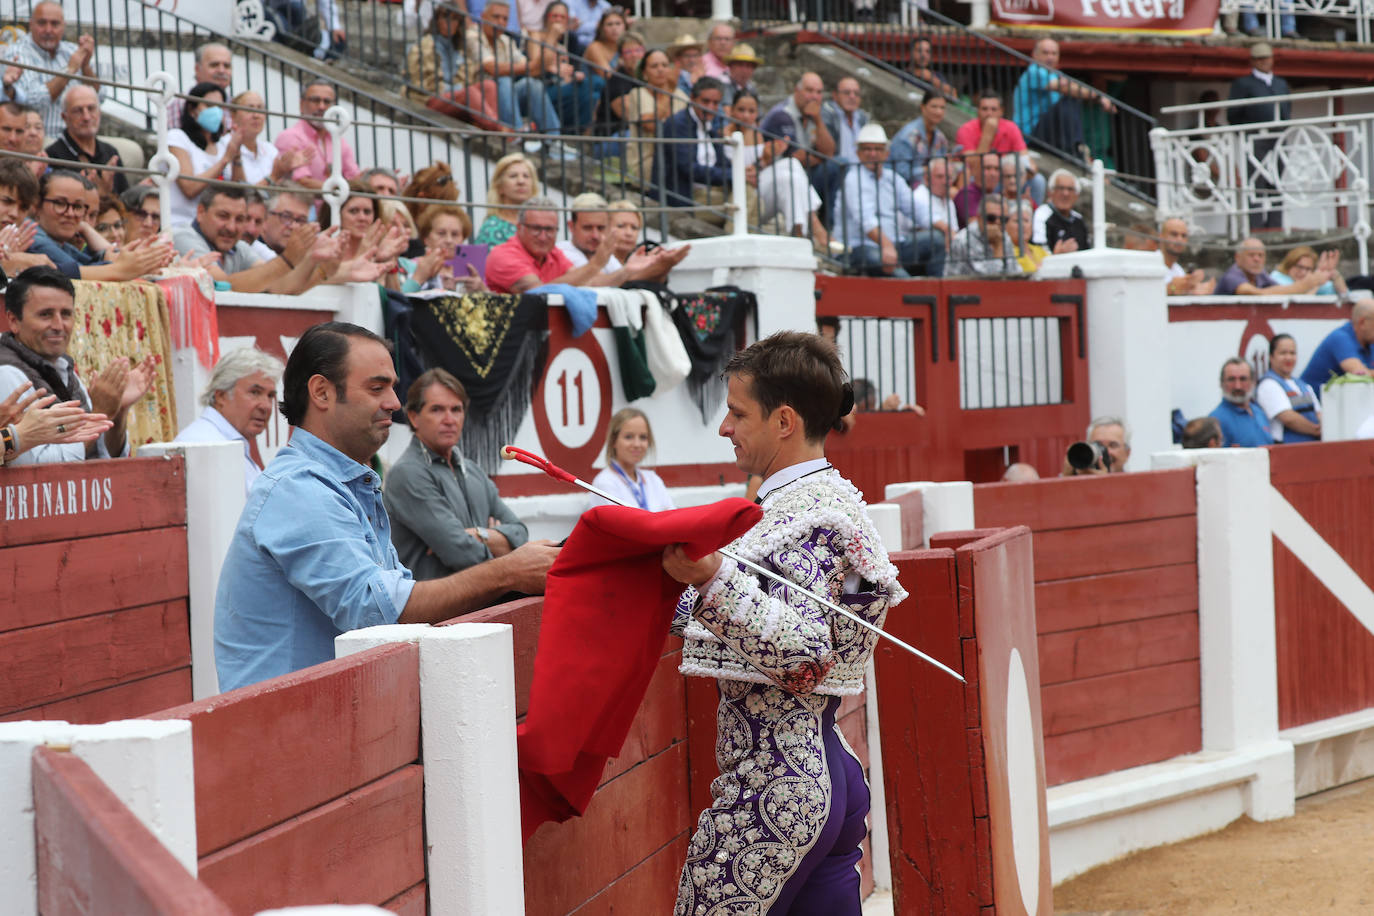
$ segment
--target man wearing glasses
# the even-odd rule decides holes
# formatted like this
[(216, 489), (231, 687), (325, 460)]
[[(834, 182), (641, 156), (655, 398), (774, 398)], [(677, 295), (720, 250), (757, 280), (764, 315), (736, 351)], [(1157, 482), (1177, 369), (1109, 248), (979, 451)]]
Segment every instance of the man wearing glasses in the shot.
[[(280, 156), (296, 150), (313, 150), (313, 157), (295, 169), (291, 176), (304, 187), (314, 190), (321, 188), (331, 169), (333, 139), (324, 126), (324, 115), (336, 102), (336, 92), (332, 84), (322, 78), (309, 81), (303, 88), (300, 102), (301, 120), (279, 133), (273, 141)], [(341, 136), (338, 141), (341, 145), (342, 178), (350, 181), (361, 173), (353, 151)]]
[(967, 226), (956, 234), (951, 244), (945, 276), (986, 276), (1019, 275), (1021, 271), (1011, 239), (1005, 230), (1003, 198), (996, 195), (987, 195), (982, 199), (976, 220), (971, 220)]
[(78, 173), (56, 168), (46, 173), (40, 181), (37, 214), (38, 229), (29, 251), (46, 256), (63, 274), (72, 279), (118, 281), (135, 279), (169, 264), (176, 254), (165, 239), (154, 235), (128, 243), (109, 262), (105, 258), (108, 249), (98, 251), (84, 246), (80, 226), (88, 214), (87, 192), (94, 189), (94, 183)]
[(292, 233), (309, 221), (312, 198), (305, 188), (293, 181), (287, 180), (281, 184), (286, 190), (279, 191), (268, 198), (266, 214), (259, 238), (250, 245), (251, 251), (263, 260), (269, 260), (280, 255), (286, 250)]
[(161, 223), (160, 206), (156, 188), (145, 185), (135, 185), (120, 195), (120, 199), (128, 213), (126, 224), (126, 243), (157, 234), (161, 231)]
[[(551, 282), (585, 287), (599, 278), (607, 259), (594, 256), (581, 266), (574, 268), (568, 257), (556, 247), (559, 219), (556, 202), (547, 197), (535, 197), (528, 201), (518, 218), (516, 235), (491, 250), (486, 261), (486, 283), (491, 292), (519, 294)], [(623, 271), (629, 279), (638, 279), (651, 271), (654, 259), (641, 255), (633, 255)], [(611, 233), (603, 237), (602, 248), (608, 256), (613, 249)]]
[(1086, 222), (1080, 213), (1074, 209), (1079, 197), (1078, 181), (1067, 169), (1056, 169), (1050, 178), (1048, 200), (1037, 209), (1033, 217), (1032, 242), (1042, 246), (1054, 253), (1065, 253), (1091, 247)]

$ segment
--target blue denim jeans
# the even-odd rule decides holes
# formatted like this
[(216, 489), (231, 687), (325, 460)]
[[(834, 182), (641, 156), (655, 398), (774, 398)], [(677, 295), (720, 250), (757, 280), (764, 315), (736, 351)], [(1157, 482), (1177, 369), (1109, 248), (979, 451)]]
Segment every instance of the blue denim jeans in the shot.
[[(1240, 29), (1247, 33), (1261, 29), (1259, 18), (1255, 12), (1240, 12)], [(1280, 33), (1285, 36), (1296, 33), (1296, 16), (1290, 13), (1283, 13), (1280, 17)], [(1291, 4), (1283, 3), (1281, 9), (1291, 9)]]
[(523, 129), (528, 121), (532, 120), (540, 131), (551, 133), (559, 131), (561, 124), (552, 104), (547, 95), (544, 81), (528, 77), (514, 78), (507, 76), (497, 78), (498, 96), (498, 117), (503, 124), (518, 129)]

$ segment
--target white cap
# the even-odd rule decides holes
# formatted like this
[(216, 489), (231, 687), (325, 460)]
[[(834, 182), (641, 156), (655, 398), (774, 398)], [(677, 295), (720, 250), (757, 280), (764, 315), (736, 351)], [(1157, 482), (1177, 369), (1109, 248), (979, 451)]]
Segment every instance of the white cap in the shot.
[(889, 140), (882, 125), (874, 122), (869, 122), (858, 131), (856, 145), (871, 144), (888, 144)]

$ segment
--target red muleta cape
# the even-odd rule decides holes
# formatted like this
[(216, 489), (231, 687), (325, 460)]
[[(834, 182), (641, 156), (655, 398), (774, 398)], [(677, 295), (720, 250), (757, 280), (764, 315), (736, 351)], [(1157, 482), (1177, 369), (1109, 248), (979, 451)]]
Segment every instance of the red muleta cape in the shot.
[(662, 653), (676, 603), (684, 587), (661, 568), (664, 547), (684, 542), (687, 555), (697, 559), (731, 542), (755, 525), (763, 515), (760, 506), (736, 497), (708, 505), (653, 513), (635, 508), (601, 506), (588, 510), (581, 517), (549, 573), (526, 718), (517, 731), (523, 838), (527, 840), (544, 820), (562, 821), (584, 812), (598, 784), (607, 760), (619, 753)]

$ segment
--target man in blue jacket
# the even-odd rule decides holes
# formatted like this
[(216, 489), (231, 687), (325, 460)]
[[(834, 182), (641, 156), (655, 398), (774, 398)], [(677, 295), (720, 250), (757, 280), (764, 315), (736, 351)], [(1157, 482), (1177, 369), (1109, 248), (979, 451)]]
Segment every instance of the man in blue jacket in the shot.
[(1223, 364), (1220, 381), (1224, 400), (1208, 415), (1218, 420), (1222, 429), (1224, 445), (1234, 447), (1253, 447), (1273, 444), (1268, 419), (1262, 410), (1249, 399), (1254, 385), (1253, 371), (1249, 363), (1238, 357), (1232, 357)]
[[(725, 149), (717, 116), (724, 93), (724, 83), (712, 77), (702, 77), (692, 86), (691, 105), (662, 122), (659, 135), (664, 139), (687, 140), (696, 139), (696, 143), (668, 143), (661, 157), (655, 157), (654, 184), (663, 189), (666, 205), (689, 207), (699, 205), (711, 207), (714, 211), (696, 212), (696, 218), (717, 225), (724, 225), (728, 233), (733, 228), (733, 214), (729, 219), (718, 212), (731, 202), (731, 164)], [(746, 186), (746, 210), (757, 218), (758, 209), (756, 190), (751, 186)], [(664, 163), (664, 175), (659, 175), (659, 162)]]

